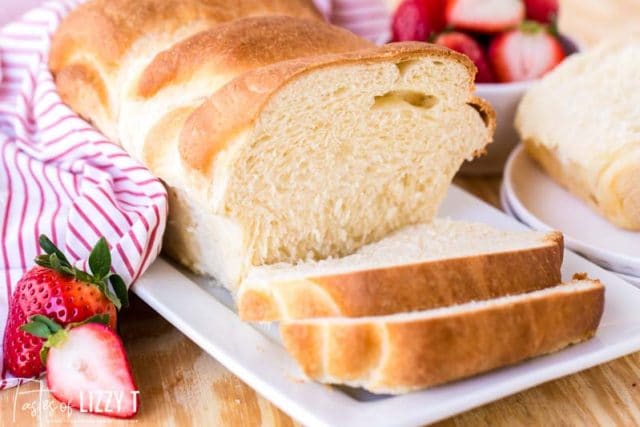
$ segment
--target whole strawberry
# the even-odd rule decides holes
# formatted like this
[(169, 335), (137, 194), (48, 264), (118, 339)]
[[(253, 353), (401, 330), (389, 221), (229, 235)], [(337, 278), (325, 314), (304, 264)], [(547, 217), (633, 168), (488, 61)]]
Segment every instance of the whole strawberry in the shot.
[(526, 12), (527, 18), (542, 23), (548, 24), (553, 22), (556, 18), (558, 14), (559, 4), (558, 0), (525, 0)]
[(392, 33), (393, 41), (427, 41), (435, 34), (441, 31), (446, 27), (445, 8), (445, 0), (404, 0), (395, 11), (392, 22)]
[[(25, 332), (21, 328), (32, 315), (43, 315), (63, 325), (80, 322), (98, 314), (109, 314), (109, 328), (116, 329), (116, 311), (128, 303), (127, 290), (121, 277), (110, 272), (111, 258), (106, 240), (102, 237), (94, 247), (89, 258), (89, 265), (92, 274), (80, 270), (72, 266), (65, 256), (46, 236), (42, 235), (39, 242), (45, 253), (34, 260), (37, 266), (28, 271), (19, 281), (9, 303), (9, 313), (5, 330), (3, 356), (7, 368), (15, 377), (26, 378), (37, 376), (43, 372), (44, 368), (39, 356), (43, 340)], [(110, 282), (113, 290), (108, 287)]]
[(480, 44), (471, 37), (463, 33), (453, 31), (441, 34), (435, 39), (435, 43), (449, 48), (460, 53), (467, 55), (474, 63), (478, 71), (476, 77), (476, 82), (481, 83), (491, 83), (495, 81), (493, 74), (484, 51)]

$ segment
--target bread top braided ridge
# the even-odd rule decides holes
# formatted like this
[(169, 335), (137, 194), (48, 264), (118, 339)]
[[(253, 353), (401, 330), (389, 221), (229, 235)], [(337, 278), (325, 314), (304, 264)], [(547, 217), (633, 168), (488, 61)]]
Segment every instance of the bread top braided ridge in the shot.
[(84, 118), (92, 122), (113, 140), (118, 140), (115, 123), (117, 119), (119, 92), (123, 90), (119, 74), (126, 73), (127, 56), (144, 57), (150, 61), (158, 52), (178, 41), (218, 24), (249, 16), (285, 15), (318, 20), (323, 19), (310, 0), (93, 0), (79, 6), (64, 19), (53, 37), (48, 66), (54, 74), (62, 99)]

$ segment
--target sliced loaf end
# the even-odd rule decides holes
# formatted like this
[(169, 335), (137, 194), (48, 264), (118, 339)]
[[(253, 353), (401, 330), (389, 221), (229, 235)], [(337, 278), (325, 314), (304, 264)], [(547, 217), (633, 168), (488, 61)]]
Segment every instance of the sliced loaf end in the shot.
[(321, 56), (279, 63), (247, 73), (219, 90), (189, 118), (181, 135), (180, 151), (186, 164), (211, 180), (201, 182), (205, 189), (211, 181), (211, 202), (215, 210), (237, 222), (246, 255), (242, 262), (245, 270), (252, 266), (346, 255), (406, 225), (431, 221), (453, 177), (463, 161), (482, 153), (493, 134), (495, 120), (492, 108), (473, 96), (473, 65), (465, 58), (447, 50), (423, 43), (391, 44), (346, 54)]

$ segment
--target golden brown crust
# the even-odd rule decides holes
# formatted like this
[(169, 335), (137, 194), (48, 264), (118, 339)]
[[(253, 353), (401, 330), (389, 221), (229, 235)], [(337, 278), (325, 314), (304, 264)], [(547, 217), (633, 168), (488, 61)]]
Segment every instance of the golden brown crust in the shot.
[(149, 131), (146, 138), (147, 143), (143, 147), (142, 161), (153, 173), (157, 173), (159, 161), (165, 159), (172, 142), (178, 138), (179, 130), (188, 117), (192, 112), (194, 108), (188, 107), (182, 107), (170, 111), (157, 122)]
[[(619, 210), (621, 213), (621, 218), (618, 225), (625, 228), (636, 231), (640, 231), (640, 153), (636, 155), (636, 162), (628, 162), (624, 165), (619, 167), (615, 172), (615, 176), (611, 179), (611, 191), (610, 196), (615, 200), (620, 203)], [(611, 168), (616, 168), (617, 164), (613, 164)], [(619, 159), (623, 161), (626, 159)]]
[[(125, 56), (137, 41), (154, 32), (163, 37), (181, 30), (197, 31), (214, 26), (220, 23), (248, 16), (285, 15), (321, 20), (321, 16), (310, 0), (101, 0), (93, 0), (78, 6), (63, 21), (54, 35), (49, 56), (49, 66), (56, 79), (56, 84), (60, 92), (69, 94), (62, 100), (86, 118), (91, 119), (103, 132), (111, 133), (110, 138), (116, 138), (115, 134), (106, 131), (105, 126), (114, 127), (112, 112), (114, 107), (108, 97), (102, 95), (111, 83)], [(71, 67), (80, 65), (84, 66), (83, 74), (93, 74), (89, 79), (59, 78)], [(87, 105), (86, 96), (99, 101), (94, 108)]]
[[(358, 384), (375, 392), (398, 393), (431, 386), (474, 375), (540, 355), (556, 351), (566, 346), (592, 337), (597, 329), (604, 307), (604, 287), (596, 280), (593, 285), (573, 292), (554, 292), (543, 296), (525, 297), (511, 302), (422, 318), (418, 317), (407, 320), (396, 320), (391, 316), (364, 322), (327, 321), (282, 323), (281, 334), (286, 346), (309, 377), (326, 382)], [(332, 342), (331, 357), (323, 370), (309, 369), (307, 363), (317, 357), (309, 353), (315, 350), (324, 351), (326, 344), (313, 347), (300, 359), (303, 344), (297, 337), (312, 334), (324, 335), (324, 340)], [(344, 362), (344, 358), (355, 357), (353, 349), (367, 348), (367, 353), (374, 354), (373, 344), (381, 346), (382, 362), (371, 374), (356, 376), (349, 374), (359, 370), (353, 367), (354, 361)], [(347, 333), (345, 329), (361, 330), (365, 325), (384, 329), (386, 339), (374, 344), (358, 333)]]
[(286, 16), (267, 16), (241, 19), (217, 26), (210, 30), (201, 32), (157, 55), (147, 67), (141, 76), (138, 87), (138, 95), (148, 98), (170, 84), (178, 84), (193, 78), (194, 71), (199, 70), (213, 74), (236, 75), (242, 72), (281, 61), (313, 55), (351, 51), (371, 47), (373, 44), (344, 29), (315, 20), (294, 18)]
[[(524, 142), (526, 151), (554, 180), (577, 196), (602, 215), (617, 226), (633, 230), (640, 230), (640, 186), (636, 183), (640, 182), (640, 165), (634, 164), (616, 170), (610, 186), (605, 183), (601, 184), (608, 188), (601, 194), (590, 185), (591, 172), (573, 163), (563, 164), (555, 153), (550, 151), (548, 147), (531, 138), (527, 138)], [(609, 168), (614, 168), (617, 166), (614, 162)], [(601, 181), (606, 174), (600, 173)], [(629, 154), (621, 154), (624, 161), (624, 156)]]
[(139, 37), (154, 32), (172, 33), (181, 27), (203, 21), (208, 22), (212, 25), (244, 17), (266, 15), (286, 15), (307, 18), (321, 18), (311, 1), (306, 0), (123, 0), (93, 0), (79, 6), (66, 17), (55, 34), (50, 55), (50, 68), (55, 72), (68, 64), (69, 58), (78, 55), (87, 55), (110, 67), (117, 67), (121, 58)]
[(285, 339), (296, 344), (287, 347), (288, 350), (292, 355), (304, 368), (306, 374), (312, 378), (320, 377), (325, 370), (323, 357), (324, 351), (324, 337), (322, 328), (290, 328), (286, 330)]
[[(210, 97), (188, 120), (181, 135), (180, 150), (184, 162), (195, 170), (206, 173), (210, 167), (217, 153), (224, 149), (229, 141), (248, 124), (252, 123), (271, 97), (287, 83), (309, 72), (327, 67), (358, 63), (371, 63), (387, 61), (405, 61), (418, 58), (431, 57), (439, 57), (456, 61), (466, 67), (469, 71), (468, 85), (471, 94), (473, 90), (473, 80), (476, 68), (467, 57), (442, 47), (420, 42), (402, 42), (353, 52), (316, 56), (281, 62), (245, 73), (227, 84)], [(488, 114), (489, 121), (493, 121), (493, 115)], [(484, 108), (491, 109), (487, 104), (482, 104)]]
[[(493, 142), (493, 136), (494, 136), (497, 124), (497, 119), (495, 111), (489, 102), (481, 98), (474, 96), (472, 100), (469, 103), (472, 107), (476, 109), (482, 118), (484, 123), (488, 130), (488, 132), (491, 137), (491, 141), (489, 141), (489, 144)], [(482, 150), (474, 153), (474, 157), (477, 157), (486, 154), (486, 146)]]
[(79, 62), (68, 66), (61, 70), (56, 76), (56, 81), (58, 92), (63, 102), (72, 106), (77, 113), (86, 120), (91, 122), (109, 137), (114, 137), (112, 130), (105, 128), (112, 113), (109, 106), (108, 95), (103, 80), (93, 67)]
[(331, 276), (306, 278), (301, 280), (268, 284), (266, 290), (262, 287), (252, 287), (250, 283), (244, 284), (238, 299), (239, 316), (245, 321), (270, 321), (331, 316), (362, 317), (429, 309), (463, 303), (475, 300), (482, 300), (532, 291), (555, 285), (561, 281), (560, 269), (563, 257), (563, 239), (561, 233), (554, 232), (547, 235), (548, 245), (526, 250), (456, 258), (379, 269), (358, 271)]
[[(384, 329), (372, 324), (363, 324), (343, 327), (336, 325), (327, 337), (327, 359), (325, 365), (329, 369), (328, 374), (337, 377), (342, 378), (347, 381), (356, 380), (373, 372), (380, 363), (383, 356), (382, 349), (384, 345)], [(344, 348), (345, 342), (353, 344)]]

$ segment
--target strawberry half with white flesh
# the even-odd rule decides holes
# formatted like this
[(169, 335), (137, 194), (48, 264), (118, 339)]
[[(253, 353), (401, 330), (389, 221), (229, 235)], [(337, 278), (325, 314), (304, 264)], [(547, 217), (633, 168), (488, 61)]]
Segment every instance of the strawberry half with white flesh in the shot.
[(447, 23), (457, 29), (482, 33), (495, 33), (513, 28), (520, 24), (524, 20), (525, 14), (525, 8), (522, 0), (448, 0), (446, 8)]
[(69, 325), (64, 329), (55, 322), (41, 315), (36, 315), (22, 328), (27, 332), (46, 340), (41, 353), (41, 357), (46, 366), (48, 388), (56, 399), (80, 411), (118, 418), (131, 418), (137, 413), (139, 406), (139, 392), (134, 381), (122, 341), (114, 331), (107, 327), (109, 315), (97, 315), (82, 323)]
[(527, 21), (518, 29), (500, 35), (493, 39), (489, 48), (489, 59), (497, 79), (501, 82), (508, 82), (534, 80), (544, 75), (560, 63), (566, 55), (560, 41), (547, 31), (546, 27), (531, 21)]
[(38, 265), (26, 272), (18, 282), (9, 302), (9, 312), (4, 336), (3, 353), (5, 363), (9, 371), (16, 377), (27, 378), (39, 375), (45, 369), (38, 356), (43, 341), (25, 333), (21, 328), (32, 315), (40, 314), (52, 319), (63, 326), (72, 323), (82, 321), (97, 314), (109, 314), (109, 327), (116, 329), (117, 310), (128, 304), (127, 288), (122, 278), (110, 272), (111, 259), (107, 242), (103, 237), (96, 244), (89, 257), (90, 274), (73, 267), (64, 254), (43, 234), (40, 238), (40, 244), (45, 253), (37, 257), (35, 261)]
[(441, 45), (468, 56), (474, 63), (478, 71), (476, 77), (476, 82), (481, 83), (490, 83), (495, 81), (483, 48), (472, 38), (465, 34), (457, 32), (449, 32), (439, 35), (435, 40), (436, 44)]
[(445, 9), (445, 0), (404, 0), (395, 11), (392, 22), (393, 41), (427, 41), (433, 35), (443, 30), (446, 26)]

